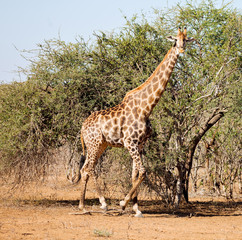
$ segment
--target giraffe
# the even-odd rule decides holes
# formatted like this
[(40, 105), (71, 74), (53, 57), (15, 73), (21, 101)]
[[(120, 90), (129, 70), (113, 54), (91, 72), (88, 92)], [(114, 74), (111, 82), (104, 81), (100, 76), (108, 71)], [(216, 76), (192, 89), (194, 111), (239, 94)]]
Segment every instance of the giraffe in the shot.
[(193, 39), (187, 37), (187, 31), (185, 27), (183, 33), (179, 27), (177, 37), (169, 36), (167, 39), (175, 42), (173, 46), (168, 52), (161, 63), (158, 66), (153, 73), (143, 84), (127, 93), (121, 103), (114, 107), (104, 110), (93, 112), (84, 122), (81, 129), (81, 139), (83, 150), (83, 154), (85, 155), (84, 143), (86, 147), (87, 154), (85, 162), (80, 171), (81, 177), (80, 191), (81, 193), (79, 209), (85, 212), (85, 208), (84, 203), (87, 184), (89, 177), (93, 179), (99, 198), (101, 205), (100, 209), (107, 210), (107, 206), (105, 199), (97, 182), (97, 175), (95, 171), (95, 167), (101, 155), (108, 146), (115, 147), (123, 147), (128, 150), (133, 160), (132, 179), (132, 188), (120, 204), (123, 212), (131, 199), (133, 199), (133, 208), (136, 217), (142, 217), (142, 213), (138, 208), (137, 193), (137, 189), (145, 177), (146, 172), (141, 159), (142, 151), (145, 143), (152, 133), (149, 117), (165, 89), (168, 81), (178, 58), (179, 54), (184, 52), (186, 42), (193, 41)]

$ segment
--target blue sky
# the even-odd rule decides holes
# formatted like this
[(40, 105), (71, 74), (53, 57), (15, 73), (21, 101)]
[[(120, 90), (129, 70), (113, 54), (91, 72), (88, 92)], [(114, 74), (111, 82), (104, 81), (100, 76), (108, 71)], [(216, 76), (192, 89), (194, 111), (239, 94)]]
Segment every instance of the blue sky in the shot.
[[(0, 82), (10, 82), (14, 80), (19, 81), (19, 76), (16, 72), (19, 66), (24, 68), (29, 64), (25, 59), (21, 57), (17, 49), (22, 50), (27, 50), (36, 49), (37, 44), (49, 39), (60, 38), (65, 41), (75, 42), (76, 37), (82, 36), (87, 40), (96, 31), (100, 30), (110, 32), (123, 26), (125, 22), (123, 15), (131, 18), (134, 14), (143, 12), (148, 15), (153, 13), (153, 8), (160, 9), (174, 6), (179, 2), (185, 2), (185, 0), (94, 0), (6, 0), (1, 0), (0, 5), (0, 29), (1, 33), (0, 46)], [(241, 0), (234, 0), (232, 4), (235, 7), (241, 9)], [(218, 6), (221, 6), (223, 0), (217, 0)]]

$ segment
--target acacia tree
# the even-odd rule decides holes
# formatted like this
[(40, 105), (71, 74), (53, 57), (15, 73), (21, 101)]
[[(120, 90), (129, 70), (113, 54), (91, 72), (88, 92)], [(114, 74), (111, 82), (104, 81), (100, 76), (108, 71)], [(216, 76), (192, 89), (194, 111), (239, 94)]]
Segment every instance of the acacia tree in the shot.
[[(168, 183), (175, 188), (175, 196), (173, 190), (173, 201), (179, 203), (182, 192), (186, 200), (188, 201), (189, 178), (193, 162), (193, 159), (196, 148), (203, 136), (208, 132), (211, 127), (224, 117), (224, 114), (232, 110), (231, 106), (237, 103), (237, 95), (230, 93), (239, 82), (241, 75), (240, 69), (241, 65), (240, 47), (241, 43), (240, 37), (241, 27), (240, 15), (234, 10), (224, 7), (220, 9), (216, 9), (211, 1), (207, 3), (203, 2), (198, 6), (193, 6), (190, 4), (176, 7), (169, 22), (181, 22), (188, 27), (190, 33), (199, 41), (199, 47), (195, 47), (187, 49), (186, 57), (180, 58), (168, 88), (168, 92), (161, 101), (154, 117), (154, 121), (162, 143), (163, 160), (166, 162), (166, 170), (173, 174), (172, 183)], [(172, 170), (176, 168), (176, 173)]]

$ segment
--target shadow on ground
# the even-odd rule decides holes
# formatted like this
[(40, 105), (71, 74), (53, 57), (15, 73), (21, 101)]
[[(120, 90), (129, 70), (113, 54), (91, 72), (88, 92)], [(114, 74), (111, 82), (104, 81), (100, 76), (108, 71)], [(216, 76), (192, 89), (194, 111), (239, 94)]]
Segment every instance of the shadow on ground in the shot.
[[(157, 200), (146, 200), (144, 201), (140, 201), (139, 204), (141, 211), (145, 214), (155, 215), (162, 214), (166, 214), (177, 217), (201, 217), (224, 216), (242, 216), (242, 201), (227, 201), (223, 202), (219, 201), (197, 201), (188, 203), (184, 203), (177, 209), (167, 206), (161, 201)], [(48, 207), (67, 207), (78, 208), (79, 200), (66, 200), (44, 199), (39, 200), (20, 200), (19, 203), (21, 205), (30, 205)], [(91, 199), (86, 199), (85, 202), (86, 206), (94, 206), (99, 207), (99, 200), (95, 198)], [(114, 208), (119, 209), (119, 199), (106, 199), (109, 206)], [(131, 202), (129, 207), (128, 205), (128, 209), (132, 207)]]

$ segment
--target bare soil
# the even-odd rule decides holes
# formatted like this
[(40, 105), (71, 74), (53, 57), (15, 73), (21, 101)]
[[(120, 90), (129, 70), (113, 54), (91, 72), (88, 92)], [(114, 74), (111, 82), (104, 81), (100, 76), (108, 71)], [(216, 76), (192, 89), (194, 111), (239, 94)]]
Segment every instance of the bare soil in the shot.
[[(167, 240), (176, 239), (194, 239), (199, 240), (204, 239), (223, 240), (227, 239), (236, 240), (242, 239), (242, 203), (240, 199), (230, 202), (225, 200), (210, 198), (202, 198), (192, 199), (191, 204), (184, 204), (177, 210), (170, 209), (163, 204), (158, 200), (147, 199), (140, 202), (140, 208), (143, 212), (144, 218), (134, 218), (131, 210), (132, 206), (130, 205), (124, 215), (120, 215), (115, 211), (110, 211), (108, 215), (103, 213), (99, 209), (99, 203), (94, 193), (89, 192), (87, 195), (87, 208), (93, 213), (86, 215), (78, 215), (78, 188), (67, 188), (63, 189), (51, 188), (43, 188), (37, 192), (29, 188), (18, 192), (12, 191), (9, 192), (9, 186), (0, 186), (0, 240), (35, 239), (58, 240), (81, 239), (86, 240), (107, 239), (114, 240), (163, 239)], [(107, 199), (110, 209), (119, 209), (118, 203), (120, 199), (113, 197)]]

